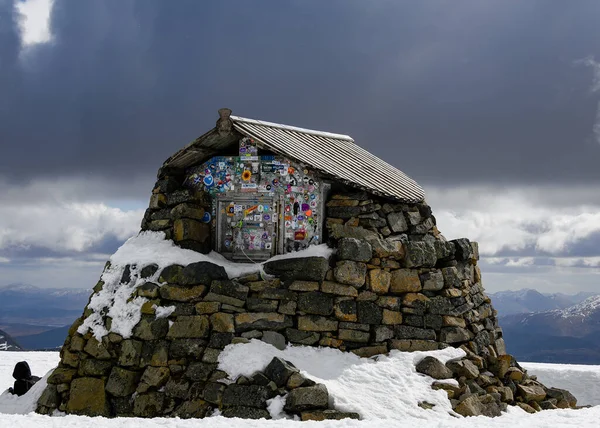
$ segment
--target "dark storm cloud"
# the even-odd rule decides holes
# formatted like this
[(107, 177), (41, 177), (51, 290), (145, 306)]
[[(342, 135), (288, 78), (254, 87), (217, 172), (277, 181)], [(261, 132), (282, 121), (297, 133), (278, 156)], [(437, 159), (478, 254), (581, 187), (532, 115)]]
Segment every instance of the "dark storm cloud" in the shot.
[(600, 4), (596, 1), (494, 1), (367, 2), (361, 1), (218, 1), (104, 0), (100, 1), (54, 0), (51, 25), (53, 41), (21, 52), (10, 0), (0, 0), (0, 17), (12, 25), (0, 25), (0, 145), (0, 174), (18, 179), (34, 176), (128, 177), (153, 173), (167, 156), (214, 125), (217, 107), (228, 106), (238, 115), (351, 134), (357, 142), (422, 182), (449, 183), (491, 182), (600, 183), (600, 146), (591, 134), (599, 98), (590, 93), (592, 71), (573, 62), (593, 54), (600, 59)]

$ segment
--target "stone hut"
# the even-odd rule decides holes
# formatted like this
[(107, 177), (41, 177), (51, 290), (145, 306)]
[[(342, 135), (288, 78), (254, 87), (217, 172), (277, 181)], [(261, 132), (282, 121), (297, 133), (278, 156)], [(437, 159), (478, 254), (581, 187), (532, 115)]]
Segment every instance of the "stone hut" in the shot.
[[(258, 338), (281, 349), (289, 345), (331, 347), (367, 358), (393, 351), (428, 351), (452, 347), (463, 349), (465, 357), (445, 364), (428, 356), (415, 369), (438, 380), (432, 387), (446, 391), (457, 414), (496, 416), (509, 405), (517, 405), (528, 411), (575, 406), (577, 401), (566, 391), (546, 387), (524, 371), (506, 351), (496, 313), (483, 289), (477, 243), (464, 239), (448, 241), (441, 235), (421, 187), (404, 173), (356, 145), (351, 137), (232, 116), (230, 109), (221, 109), (216, 126), (165, 161), (160, 170), (141, 227), (140, 239), (157, 236), (196, 261), (165, 264), (158, 250), (155, 260), (132, 257), (129, 263), (116, 253), (106, 267), (81, 318), (74, 323), (62, 349), (60, 366), (48, 377), (48, 386), (38, 402), (38, 412), (51, 415), (55, 410), (72, 414), (152, 417), (156, 416), (203, 417), (218, 409), (226, 417), (269, 418), (266, 401), (278, 395), (286, 397), (285, 411), (309, 421), (361, 416), (329, 408), (327, 389), (302, 376), (289, 362), (276, 358), (262, 371), (249, 378), (230, 379), (218, 366), (220, 354), (226, 346)], [(459, 387), (442, 379), (457, 378)]]

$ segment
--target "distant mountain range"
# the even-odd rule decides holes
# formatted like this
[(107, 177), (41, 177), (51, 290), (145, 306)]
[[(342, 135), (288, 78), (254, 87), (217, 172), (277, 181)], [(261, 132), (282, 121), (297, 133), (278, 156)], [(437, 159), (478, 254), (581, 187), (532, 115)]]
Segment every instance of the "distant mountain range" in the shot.
[[(85, 289), (61, 289), (37, 287), (29, 284), (16, 283), (0, 287), (0, 328), (24, 349), (28, 350), (53, 349), (61, 346), (67, 334), (68, 327), (81, 315), (92, 291)], [(2, 341), (0, 338), (0, 351)]]
[(488, 293), (494, 307), (498, 312), (500, 316), (505, 316), (523, 313), (531, 313), (555, 310), (558, 309), (564, 309), (581, 302), (588, 298), (600, 293), (585, 292), (581, 292), (574, 295), (569, 295), (562, 293), (544, 294), (532, 289), (523, 289), (515, 291), (510, 290), (494, 293)]
[(600, 295), (595, 295), (566, 308), (532, 313), (525, 313), (500, 316), (499, 322), (503, 330), (508, 352), (512, 354), (518, 359), (522, 361), (581, 364), (600, 364)]
[(8, 334), (1, 330), (0, 331), (0, 351), (16, 351), (21, 350), (21, 348)]

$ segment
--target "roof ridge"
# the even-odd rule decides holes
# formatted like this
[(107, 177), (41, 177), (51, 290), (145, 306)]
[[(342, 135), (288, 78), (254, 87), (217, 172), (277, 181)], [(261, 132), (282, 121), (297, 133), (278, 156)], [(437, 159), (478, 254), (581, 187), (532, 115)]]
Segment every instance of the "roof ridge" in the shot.
[(355, 143), (354, 142), (353, 138), (347, 135), (327, 132), (298, 127), (270, 122), (253, 119), (245, 118), (237, 116), (231, 115), (230, 117), (232, 121), (237, 122), (241, 122), (265, 126), (286, 130), (293, 131), (330, 138), (341, 140), (344, 140)]

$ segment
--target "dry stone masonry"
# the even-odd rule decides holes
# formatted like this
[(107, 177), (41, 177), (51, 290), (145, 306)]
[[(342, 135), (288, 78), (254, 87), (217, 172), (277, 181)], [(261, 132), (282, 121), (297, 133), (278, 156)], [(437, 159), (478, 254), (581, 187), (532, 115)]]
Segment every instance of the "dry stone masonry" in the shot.
[[(260, 373), (235, 379), (219, 369), (219, 357), (226, 346), (260, 339), (279, 349), (295, 345), (336, 348), (366, 358), (395, 351), (429, 351), (452, 347), (463, 349), (466, 357), (443, 364), (431, 356), (420, 361), (415, 370), (434, 379), (432, 388), (445, 390), (457, 414), (498, 416), (509, 404), (533, 412), (545, 409), (576, 407), (576, 399), (566, 391), (543, 386), (508, 355), (496, 313), (482, 286), (478, 245), (466, 239), (448, 241), (440, 234), (430, 207), (425, 202), (411, 203), (375, 195), (339, 181), (324, 183), (325, 177), (308, 171), (330, 191), (321, 193), (323, 207), (318, 239), (336, 251), (331, 257), (276, 258), (263, 264), (263, 272), (231, 278), (220, 265), (206, 261), (182, 265), (161, 266), (159, 260), (145, 265), (107, 266), (82, 315), (71, 328), (62, 349), (60, 363), (48, 379), (48, 386), (38, 402), (37, 412), (51, 415), (54, 411), (93, 416), (116, 416), (201, 418), (218, 411), (227, 417), (269, 418), (268, 400), (285, 399), (284, 411), (305, 421), (361, 417), (331, 408), (327, 389), (304, 377), (290, 362), (276, 358)], [(159, 231), (180, 247), (206, 254), (215, 246), (215, 200), (209, 191), (189, 186), (189, 170), (162, 167), (142, 224), (142, 231)], [(109, 296), (112, 308), (97, 304), (101, 296)], [(129, 328), (123, 328), (122, 317), (133, 320)], [(456, 378), (458, 385), (443, 381)]]

